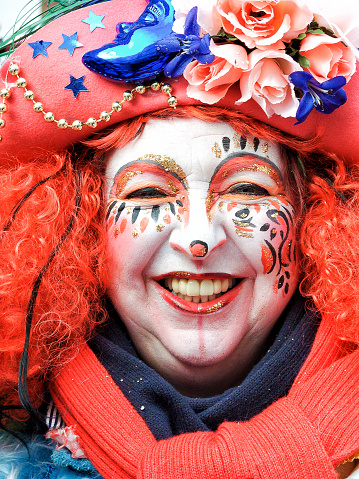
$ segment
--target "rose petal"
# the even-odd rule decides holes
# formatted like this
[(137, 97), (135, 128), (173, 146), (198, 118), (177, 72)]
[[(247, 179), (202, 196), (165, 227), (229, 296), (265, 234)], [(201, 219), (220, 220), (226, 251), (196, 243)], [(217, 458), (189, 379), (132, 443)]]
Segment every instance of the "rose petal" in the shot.
[(349, 80), (356, 70), (356, 58), (352, 50), (345, 45), (340, 39), (330, 37), (324, 34), (320, 35), (309, 34), (302, 40), (299, 52), (310, 60), (310, 65), (306, 70), (313, 75), (316, 80), (320, 82), (333, 78), (339, 75)]

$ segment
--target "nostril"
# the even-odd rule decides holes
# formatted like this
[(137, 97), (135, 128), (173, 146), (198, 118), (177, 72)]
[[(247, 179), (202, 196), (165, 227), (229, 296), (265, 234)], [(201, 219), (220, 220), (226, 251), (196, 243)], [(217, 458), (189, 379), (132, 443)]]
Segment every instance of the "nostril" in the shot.
[(190, 243), (189, 249), (193, 257), (205, 257), (208, 252), (208, 244), (205, 242), (199, 240), (195, 240)]

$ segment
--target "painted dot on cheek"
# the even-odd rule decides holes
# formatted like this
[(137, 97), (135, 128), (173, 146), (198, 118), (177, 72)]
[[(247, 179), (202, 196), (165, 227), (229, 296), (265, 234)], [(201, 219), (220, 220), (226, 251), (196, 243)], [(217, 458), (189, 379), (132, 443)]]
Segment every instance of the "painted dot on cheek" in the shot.
[(114, 236), (116, 239), (119, 234), (119, 230), (117, 227), (114, 231)]
[(232, 203), (228, 203), (227, 207), (227, 211), (230, 212), (233, 208), (237, 206), (237, 204), (233, 202)]
[(146, 229), (149, 222), (149, 221), (148, 217), (145, 217), (141, 219), (140, 226), (140, 230), (142, 234)]
[(163, 221), (166, 224), (170, 224), (171, 222), (171, 218), (167, 213), (165, 216), (164, 214)]
[(180, 207), (178, 209), (178, 213), (181, 215), (185, 214), (184, 213), (184, 208)]
[(120, 224), (120, 233), (122, 234), (124, 231), (126, 227), (127, 221), (126, 219), (123, 219)]
[(111, 227), (113, 224), (114, 220), (114, 216), (110, 216), (112, 217), (108, 220), (108, 228), (112, 228)]

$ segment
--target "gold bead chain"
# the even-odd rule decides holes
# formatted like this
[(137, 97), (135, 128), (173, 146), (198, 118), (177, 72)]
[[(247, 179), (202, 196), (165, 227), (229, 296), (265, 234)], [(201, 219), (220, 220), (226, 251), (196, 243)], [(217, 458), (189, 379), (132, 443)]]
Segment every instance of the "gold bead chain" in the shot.
[[(160, 91), (169, 97), (167, 101), (170, 107), (176, 108), (178, 102), (176, 97), (172, 95), (172, 88), (170, 84), (156, 81), (147, 86), (143, 85), (138, 85), (131, 90), (126, 90), (123, 94), (122, 100), (113, 102), (110, 111), (102, 111), (98, 118), (91, 117), (86, 121), (74, 120), (71, 126), (65, 118), (56, 120), (54, 114), (50, 111), (45, 111), (42, 103), (35, 100), (35, 96), (33, 91), (27, 89), (27, 83), (26, 79), (19, 76), (20, 68), (17, 64), (11, 63), (8, 70), (9, 73), (17, 77), (16, 86), (24, 89), (24, 96), (25, 100), (33, 102), (33, 110), (38, 113), (42, 113), (46, 122), (50, 123), (55, 122), (59, 129), (66, 130), (69, 126), (74, 130), (80, 131), (85, 126), (91, 128), (95, 128), (100, 121), (108, 122), (111, 118), (112, 114), (122, 110), (124, 102), (133, 100), (136, 94), (144, 94), (147, 89), (155, 91)], [(3, 101), (0, 104), (0, 129), (5, 128), (6, 122), (3, 116), (8, 110), (5, 100), (9, 98), (11, 94), (10, 88), (5, 88), (0, 91), (0, 97)], [(0, 135), (0, 141), (3, 139)]]

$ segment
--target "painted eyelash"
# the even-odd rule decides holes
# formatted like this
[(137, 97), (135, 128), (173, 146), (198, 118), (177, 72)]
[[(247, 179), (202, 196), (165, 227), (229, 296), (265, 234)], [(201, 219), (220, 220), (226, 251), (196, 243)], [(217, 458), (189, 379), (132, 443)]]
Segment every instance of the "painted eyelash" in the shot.
[[(226, 190), (225, 194), (242, 195), (254, 196), (263, 195), (267, 196), (271, 193), (265, 188), (261, 186), (254, 183), (242, 182), (244, 183), (238, 183), (233, 185)], [(247, 193), (242, 192), (240, 193), (236, 193), (235, 191), (231, 191), (236, 189), (243, 188), (244, 187), (252, 187), (250, 188), (261, 190), (261, 192)]]
[[(126, 198), (127, 200), (131, 199), (142, 198), (140, 199), (145, 199), (142, 195), (147, 193), (150, 196), (147, 199), (159, 197), (165, 198), (165, 197), (169, 196), (169, 193), (157, 187), (151, 186), (144, 186), (142, 187), (137, 189), (127, 194)], [(154, 192), (155, 191), (160, 195), (156, 196), (152, 196), (148, 193)]]
[[(151, 209), (151, 218), (157, 223), (159, 218), (161, 206), (165, 206), (163, 205), (154, 205), (152, 206), (137, 206), (133, 207), (132, 215), (131, 220), (132, 224), (135, 223), (138, 217), (141, 210), (146, 210)], [(115, 214), (115, 219), (114, 223), (117, 223), (122, 213), (126, 208), (126, 202), (122, 202), (118, 208)], [(116, 200), (109, 205), (108, 210), (106, 215), (106, 219), (108, 219), (117, 202)], [(176, 216), (176, 210), (173, 202), (170, 202), (165, 205), (168, 205), (173, 216)], [(183, 207), (183, 203), (177, 199), (176, 203), (180, 204), (178, 205)]]

